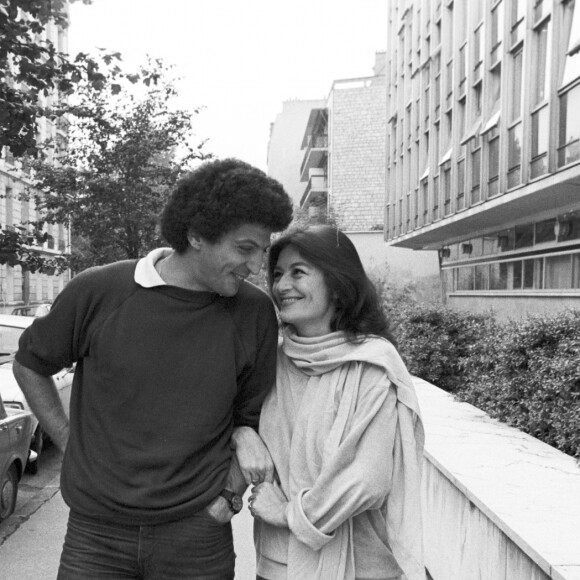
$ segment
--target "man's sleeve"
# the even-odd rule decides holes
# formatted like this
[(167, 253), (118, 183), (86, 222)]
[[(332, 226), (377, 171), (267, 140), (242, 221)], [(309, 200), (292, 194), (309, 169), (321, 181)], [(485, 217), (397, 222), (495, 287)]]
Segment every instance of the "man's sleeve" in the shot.
[[(239, 389), (234, 405), (234, 426), (249, 426), (257, 430), (259, 423), (261, 406), (269, 390), (274, 386), (276, 371), (276, 358), (278, 339), (278, 327), (276, 315), (272, 302), (268, 299), (263, 300), (256, 315), (256, 321), (253, 325), (256, 333), (252, 339), (256, 345), (252, 363), (248, 367), (241, 378)], [(249, 336), (243, 340), (250, 340)]]
[(15, 356), (16, 360), (24, 366), (44, 376), (50, 376), (62, 369), (71, 366), (80, 357), (80, 346), (82, 338), (83, 317), (79, 305), (83, 301), (84, 291), (84, 275), (70, 281), (57, 298), (48, 314), (35, 320), (22, 334), (19, 341), (19, 348)]

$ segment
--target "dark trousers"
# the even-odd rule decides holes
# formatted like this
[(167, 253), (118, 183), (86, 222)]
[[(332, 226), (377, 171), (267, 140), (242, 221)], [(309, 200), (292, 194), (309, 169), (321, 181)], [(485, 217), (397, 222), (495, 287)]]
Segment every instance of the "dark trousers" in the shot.
[(218, 524), (205, 510), (193, 516), (175, 522), (149, 526), (130, 526), (105, 523), (70, 512), (68, 524), (57, 580), (119, 580), (124, 579), (149, 580), (230, 580), (234, 578), (235, 557), (231, 524)]

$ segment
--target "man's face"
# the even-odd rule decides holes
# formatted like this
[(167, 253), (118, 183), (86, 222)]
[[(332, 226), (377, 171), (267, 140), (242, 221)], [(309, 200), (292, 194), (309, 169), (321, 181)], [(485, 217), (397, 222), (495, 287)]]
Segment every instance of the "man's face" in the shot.
[(227, 233), (215, 243), (210, 243), (203, 238), (199, 239), (199, 247), (196, 251), (196, 267), (194, 277), (199, 290), (215, 292), (223, 296), (233, 296), (238, 292), (241, 281), (251, 274), (258, 274), (262, 266), (265, 254), (270, 244), (271, 231), (263, 226), (254, 224), (244, 224)]

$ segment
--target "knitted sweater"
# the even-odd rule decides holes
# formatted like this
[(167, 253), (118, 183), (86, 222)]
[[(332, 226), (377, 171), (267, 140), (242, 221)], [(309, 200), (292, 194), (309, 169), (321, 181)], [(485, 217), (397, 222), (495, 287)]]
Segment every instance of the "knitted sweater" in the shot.
[(231, 456), (230, 439), (233, 426), (248, 425), (257, 428), (261, 403), (274, 382), (277, 327), (273, 306), (266, 294), (248, 283), (242, 283), (237, 295), (228, 299), (209, 292), (197, 292), (166, 285), (143, 287), (135, 282), (136, 261), (126, 261), (85, 271), (73, 279), (57, 298), (49, 315), (37, 319), (22, 335), (16, 360), (45, 377), (77, 362), (71, 397), (70, 438), (64, 457), (61, 478), (63, 498), (74, 511), (107, 521), (143, 525), (172, 521), (195, 513), (210, 503), (224, 487)]
[(283, 490), (289, 501), (287, 511), (289, 529), (277, 528), (256, 520), (255, 534), (258, 557), (257, 573), (270, 580), (319, 579), (399, 579), (404, 572), (409, 580), (424, 579), (420, 497), (420, 467), (424, 436), (414, 389), (404, 365), (388, 341), (372, 336), (359, 345), (348, 343), (343, 333), (333, 333), (324, 337), (302, 338), (286, 330), (283, 344), (279, 349), (276, 387), (265, 400), (260, 423), (260, 433), (272, 454)]

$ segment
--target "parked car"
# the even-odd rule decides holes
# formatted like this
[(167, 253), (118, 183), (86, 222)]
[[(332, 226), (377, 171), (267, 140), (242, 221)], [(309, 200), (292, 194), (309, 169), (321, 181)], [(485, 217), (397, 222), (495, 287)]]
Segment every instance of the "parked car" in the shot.
[(11, 313), (12, 315), (25, 316), (30, 316), (37, 317), (46, 315), (50, 311), (51, 303), (44, 303), (40, 304), (36, 304), (19, 306), (14, 308)]
[[(31, 413), (17, 409), (5, 407), (0, 396), (0, 522), (12, 514), (15, 509), (18, 491), (18, 485), (30, 455), (30, 445), (33, 427)], [(29, 458), (34, 462), (34, 454)]]
[[(18, 340), (25, 329), (36, 319), (31, 316), (9, 315), (0, 315), (0, 394), (6, 407), (27, 411), (31, 410), (13, 375), (12, 365), (18, 346)], [(61, 400), (66, 411), (69, 409), (71, 388), (74, 372), (74, 367), (63, 370), (53, 376)], [(31, 449), (39, 458), (47, 437), (40, 426), (37, 418), (33, 415), (32, 419), (33, 425), (33, 434), (31, 442)], [(36, 473), (38, 468), (38, 460), (29, 463), (28, 470), (32, 473)]]

